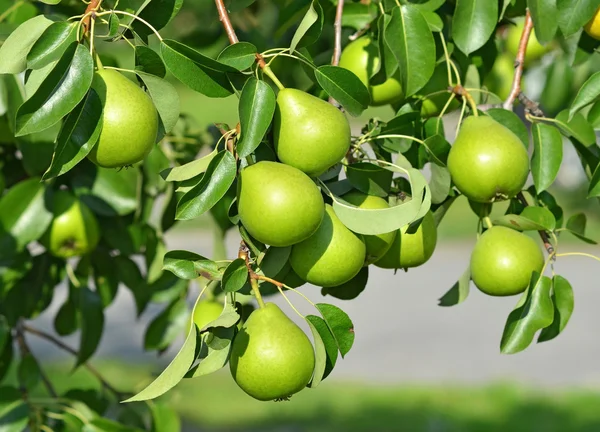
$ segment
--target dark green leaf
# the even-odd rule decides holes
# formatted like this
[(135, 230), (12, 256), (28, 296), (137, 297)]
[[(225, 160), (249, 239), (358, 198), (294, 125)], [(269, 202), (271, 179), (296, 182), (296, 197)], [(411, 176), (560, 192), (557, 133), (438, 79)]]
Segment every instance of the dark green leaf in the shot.
[(534, 150), (531, 161), (531, 169), (536, 191), (539, 193), (547, 189), (555, 180), (562, 163), (563, 155), (563, 146), (562, 137), (558, 129), (553, 126), (540, 123), (534, 123), (532, 127), (532, 133), (534, 145)]
[(2, 432), (21, 432), (27, 429), (30, 413), (30, 405), (22, 399), (21, 392), (15, 388), (9, 387), (0, 387), (0, 425), (2, 428)]
[(190, 280), (198, 278), (198, 273), (196, 271), (194, 263), (195, 261), (206, 260), (206, 258), (192, 252), (180, 250), (174, 250), (166, 253), (164, 259), (163, 269), (170, 271), (177, 276), (181, 278)]
[(542, 45), (550, 42), (554, 39), (558, 26), (558, 11), (556, 5), (556, 0), (527, 0), (527, 5), (530, 11), (535, 27), (535, 36)]
[(457, 0), (457, 5), (454, 14), (452, 24), (452, 37), (459, 49), (464, 53), (468, 55), (482, 47), (490, 38), (496, 26), (498, 19), (498, 2), (486, 0)]
[(359, 162), (346, 166), (346, 175), (349, 182), (357, 189), (365, 194), (383, 197), (387, 197), (391, 188), (393, 173), (370, 162)]
[(222, 277), (222, 287), (225, 292), (235, 292), (240, 290), (245, 284), (248, 279), (248, 270), (246, 266), (245, 260), (241, 258), (238, 258), (233, 261), (229, 265), (225, 270)]
[(550, 293), (552, 285), (551, 279), (536, 272), (533, 272), (530, 284), (528, 288), (523, 294), (516, 307), (509, 315), (504, 330), (500, 346), (502, 354), (513, 354), (522, 351), (528, 347), (532, 342), (536, 332), (551, 325), (553, 321), (554, 312), (554, 308)]
[(206, 172), (198, 184), (185, 194), (178, 202), (176, 216), (177, 220), (186, 220), (195, 218), (203, 214), (215, 205), (225, 194), (235, 179), (236, 173), (236, 161), (232, 154), (226, 150), (222, 150), (215, 158), (211, 160)]
[(369, 271), (369, 267), (365, 265), (356, 276), (349, 281), (341, 285), (330, 287), (324, 287), (320, 290), (323, 296), (330, 295), (333, 297), (344, 300), (351, 300), (359, 296), (364, 290), (368, 282)]
[(458, 280), (452, 287), (449, 291), (444, 294), (439, 300), (438, 305), (444, 307), (457, 305), (465, 301), (469, 294), (470, 288), (471, 274), (470, 267), (468, 267)]
[(311, 330), (313, 337), (315, 349), (315, 368), (312, 379), (308, 386), (312, 388), (317, 387), (320, 383), (334, 369), (338, 354), (338, 348), (334, 337), (326, 322), (321, 318), (314, 315), (307, 315), (305, 318)]
[(596, 143), (596, 136), (594, 130), (581, 113), (575, 113), (571, 120), (568, 120), (569, 114), (569, 110), (565, 110), (556, 115), (557, 124), (559, 127), (567, 137), (572, 137), (579, 141), (586, 146), (590, 146)]
[(543, 329), (538, 338), (538, 343), (552, 340), (562, 332), (566, 326), (572, 314), (574, 306), (574, 295), (573, 290), (569, 282), (563, 277), (556, 274), (552, 279), (552, 300), (554, 307), (554, 317), (551, 325)]
[(77, 27), (77, 22), (58, 21), (53, 23), (45, 30), (37, 41), (33, 45), (27, 56), (27, 69), (38, 69), (47, 65), (50, 63), (59, 59), (67, 48), (76, 40), (77, 35), (76, 31)]
[(89, 90), (92, 80), (94, 69), (93, 60), (88, 48), (74, 41), (66, 50), (56, 65), (37, 90), (17, 111), (16, 128), (16, 136), (21, 136), (45, 130), (55, 124), (66, 115), (75, 109)]
[(164, 78), (166, 74), (166, 68), (159, 54), (150, 48), (144, 45), (135, 46), (135, 65), (136, 71), (139, 71), (156, 76), (160, 78)]
[(143, 80), (144, 84), (147, 88), (161, 119), (165, 133), (169, 133), (173, 129), (179, 118), (180, 110), (179, 96), (177, 91), (173, 85), (160, 77), (147, 73), (136, 71), (136, 74)]
[(228, 360), (232, 342), (235, 332), (235, 328), (231, 327), (227, 328), (221, 327), (216, 327), (212, 329), (203, 337), (202, 342), (205, 347), (201, 352), (200, 363), (189, 371), (186, 377), (194, 378), (206, 375), (217, 371), (221, 369), (226, 365)]
[(219, 62), (232, 67), (240, 71), (248, 70), (256, 61), (257, 48), (253, 44), (246, 42), (238, 42), (234, 44), (229, 45), (220, 53), (217, 59)]
[(597, 167), (590, 180), (590, 184), (588, 189), (588, 193), (587, 197), (589, 198), (596, 197), (600, 196), (600, 163)]
[(104, 325), (104, 316), (102, 302), (101, 298), (96, 292), (92, 291), (86, 286), (81, 286), (80, 291), (81, 329), (80, 345), (77, 358), (76, 367), (85, 363), (95, 352), (102, 336)]
[(328, 95), (335, 99), (347, 112), (353, 116), (358, 116), (367, 108), (370, 102), (370, 96), (366, 87), (355, 74), (344, 68), (336, 66), (325, 65), (316, 68), (315, 75), (318, 82)]
[[(119, 19), (117, 14), (116, 13), (112, 13), (109, 17), (108, 22), (108, 38), (114, 38), (119, 34), (120, 26), (120, 19)], [(137, 51), (136, 53), (136, 58), (137, 56)]]
[(323, 28), (324, 18), (323, 10), (318, 0), (312, 0), (311, 5), (300, 23), (292, 39), (290, 46), (290, 51), (294, 51), (298, 47), (302, 47), (310, 45), (317, 41), (321, 34)]
[(241, 138), (238, 142), (236, 148), (238, 155), (243, 158), (251, 154), (256, 149), (263, 139), (272, 121), (276, 105), (276, 97), (271, 87), (263, 81), (251, 77), (246, 82), (242, 90), (239, 103), (239, 115), (241, 130)]
[(2, 353), (3, 352), (6, 345), (10, 340), (10, 330), (11, 330), (6, 319), (3, 315), (0, 315), (0, 353)]
[(47, 180), (66, 173), (87, 156), (98, 140), (103, 126), (102, 109), (102, 103), (97, 93), (92, 88), (80, 103), (67, 117), (58, 136), (56, 145), (51, 164), (47, 171), (43, 175), (42, 180)]
[(571, 105), (569, 112), (569, 120), (571, 120), (575, 114), (585, 107), (595, 102), (600, 96), (600, 72), (597, 72), (588, 78), (586, 82), (581, 87)]
[(147, 329), (144, 338), (144, 349), (148, 351), (151, 350), (164, 350), (180, 335), (184, 332), (187, 321), (188, 323), (189, 315), (187, 305), (184, 298), (177, 299), (152, 320)]
[(329, 304), (317, 303), (315, 305), (322, 315), (335, 339), (337, 346), (342, 358), (349, 352), (353, 344), (355, 336), (354, 327), (352, 322), (346, 313), (337, 307)]
[[(142, 19), (150, 24), (157, 30), (159, 30), (166, 26), (177, 14), (183, 5), (183, 0), (154, 0), (150, 1), (146, 1), (138, 11), (137, 15)], [(145, 39), (153, 32), (144, 22), (138, 20), (134, 20), (132, 23), (132, 27), (136, 34)]]
[(494, 108), (487, 111), (487, 114), (495, 120), (506, 127), (519, 137), (526, 148), (529, 148), (529, 133), (527, 128), (523, 122), (514, 112), (500, 108)]
[(565, 37), (568, 37), (574, 34), (582, 28), (592, 17), (598, 6), (597, 0), (557, 0), (558, 16), (558, 23), (562, 32)]
[[(28, 354), (23, 355), (20, 361), (18, 366), (17, 373), (18, 381), (21, 386), (29, 391), (33, 391), (39, 383), (41, 378), (39, 366), (35, 358), (31, 353), (26, 353)], [(0, 420), (0, 426), (2, 423)]]

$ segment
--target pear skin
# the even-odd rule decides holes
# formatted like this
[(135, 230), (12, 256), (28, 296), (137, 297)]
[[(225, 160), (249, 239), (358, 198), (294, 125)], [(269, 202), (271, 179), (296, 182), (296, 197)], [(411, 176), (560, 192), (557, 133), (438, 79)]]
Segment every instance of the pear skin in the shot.
[(351, 132), (349, 122), (341, 111), (325, 101), (307, 93), (296, 89), (282, 89), (277, 96), (277, 104), (274, 119), (274, 143), (278, 158), (283, 163), (294, 167), (313, 177), (317, 177), (342, 160), (350, 146)]
[(306, 334), (273, 303), (266, 303), (264, 307), (252, 312), (233, 341), (229, 363), (232, 376), (240, 388), (255, 399), (262, 401), (268, 401), (287, 398), (303, 389), (310, 381), (314, 372), (315, 362), (314, 349)]

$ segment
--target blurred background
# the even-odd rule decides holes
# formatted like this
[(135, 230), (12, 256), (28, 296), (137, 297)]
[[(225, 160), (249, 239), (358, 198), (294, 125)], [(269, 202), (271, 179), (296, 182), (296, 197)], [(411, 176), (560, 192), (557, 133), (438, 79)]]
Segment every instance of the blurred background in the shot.
[[(576, 293), (575, 311), (565, 332), (552, 342), (532, 346), (524, 352), (510, 356), (500, 354), (499, 344), (506, 318), (519, 298), (488, 298), (473, 287), (467, 302), (451, 308), (439, 307), (438, 300), (465, 271), (476, 236), (477, 218), (462, 197), (454, 204), (439, 227), (439, 242), (433, 257), (424, 267), (396, 273), (373, 267), (367, 288), (355, 301), (346, 302), (329, 297), (325, 301), (341, 306), (354, 321), (356, 336), (354, 348), (318, 388), (297, 393), (289, 402), (261, 403), (245, 395), (234, 383), (227, 369), (213, 375), (183, 382), (162, 398), (171, 402), (182, 416), (184, 431), (393, 431), (462, 432), (523, 431), (600, 431), (600, 345), (597, 330), (600, 326), (600, 264), (585, 258), (561, 258), (555, 269), (570, 281)], [(94, 362), (118, 388), (135, 391), (144, 387), (172, 358), (182, 340), (160, 355), (143, 351), (143, 337), (147, 326), (160, 310), (152, 307), (136, 319), (134, 301), (129, 291), (122, 288), (115, 303), (106, 311), (105, 333)], [(186, 2), (177, 18), (161, 33), (168, 38), (176, 38), (213, 57), (227, 45), (212, 1)], [(598, 200), (585, 200), (584, 172), (568, 140), (564, 142), (565, 162), (551, 191), (568, 216), (581, 211), (588, 215), (588, 236), (600, 241), (600, 205)], [(259, 0), (249, 9), (242, 9), (248, 1), (237, 0), (233, 20), (241, 40), (252, 40), (260, 50), (285, 45), (295, 29), (281, 29), (276, 1)], [(571, 88), (599, 69), (597, 57), (579, 66), (563, 80), (562, 102), (548, 101), (548, 76), (561, 60), (560, 55), (551, 53), (527, 71), (525, 88), (530, 99), (539, 100), (546, 93), (548, 115), (555, 114), (575, 96)], [(173, 80), (181, 99), (182, 111), (200, 134), (213, 123), (237, 124), (237, 98), (208, 99)], [(213, 250), (213, 220), (208, 216), (179, 224), (167, 236), (168, 249), (186, 249), (210, 257)], [(53, 361), (52, 375), (58, 389), (64, 389), (75, 381), (98, 385), (84, 369), (71, 374), (72, 359), (62, 355), (53, 346), (32, 338), (32, 346), (37, 356)], [(310, 84), (301, 69), (279, 60), (272, 66), (284, 84), (302, 88)], [(60, 287), (52, 305), (33, 325), (53, 333), (53, 318), (65, 297), (66, 291)], [(119, 50), (112, 46), (103, 56), (125, 69), (134, 66), (131, 52), (124, 42)], [(355, 134), (373, 116), (387, 121), (395, 114), (390, 106), (366, 111), (360, 118), (351, 118)], [(600, 254), (600, 247), (587, 245), (566, 234), (561, 238), (560, 252), (577, 251)], [(240, 238), (232, 229), (226, 239), (227, 254), (235, 257)], [(325, 30), (321, 48), (325, 62), (331, 57), (331, 30)], [(299, 288), (316, 303), (322, 299), (319, 288), (308, 285)], [(457, 115), (451, 113), (446, 120), (448, 139), (452, 142)], [(292, 310), (278, 297), (270, 298), (294, 318)], [(301, 297), (294, 299), (301, 312), (309, 311)], [(78, 334), (65, 339), (72, 346), (78, 345)], [(499, 203), (494, 212), (502, 214), (506, 207)], [(276, 44), (272, 46), (276, 30), (280, 31)], [(355, 31), (351, 28), (344, 29), (346, 37)], [(27, 14), (26, 8), (19, 8), (16, 13)]]

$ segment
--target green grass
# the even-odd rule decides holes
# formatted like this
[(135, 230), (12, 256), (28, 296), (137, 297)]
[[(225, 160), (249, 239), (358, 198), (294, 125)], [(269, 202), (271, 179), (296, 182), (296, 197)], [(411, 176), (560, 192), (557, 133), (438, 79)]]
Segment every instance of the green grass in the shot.
[[(191, 430), (214, 431), (281, 431), (348, 432), (394, 431), (403, 432), (589, 432), (600, 430), (600, 392), (582, 389), (552, 390), (529, 388), (512, 383), (497, 383), (484, 386), (437, 385), (433, 386), (409, 385), (378, 386), (361, 383), (341, 382), (330, 378), (315, 389), (307, 389), (294, 396), (287, 402), (259, 402), (252, 399), (240, 390), (232, 380), (227, 369), (212, 375), (182, 382), (161, 398), (175, 407)], [(108, 379), (122, 389), (140, 389), (151, 380), (150, 371), (159, 371), (146, 365), (133, 365), (112, 362), (102, 364), (100, 368)], [(58, 391), (63, 392), (69, 387), (68, 383), (90, 388), (98, 386), (95, 380), (82, 369), (70, 376), (69, 365), (55, 366), (48, 369)]]

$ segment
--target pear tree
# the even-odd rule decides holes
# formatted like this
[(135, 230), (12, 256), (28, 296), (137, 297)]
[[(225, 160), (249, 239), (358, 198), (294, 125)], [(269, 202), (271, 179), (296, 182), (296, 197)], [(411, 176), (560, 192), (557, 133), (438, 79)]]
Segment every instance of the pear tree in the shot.
[[(597, 212), (600, 198), (600, 146), (595, 132), (600, 128), (600, 6), (597, 0), (260, 0), (198, 2), (179, 0), (0, 0), (0, 424), (11, 431), (177, 431), (181, 426), (169, 394), (183, 379), (206, 385), (201, 377), (224, 369), (247, 396), (265, 402), (286, 401), (321, 384), (350, 351), (356, 338), (352, 318), (327, 298), (360, 302), (374, 267), (394, 272), (427, 265), (438, 244), (438, 227), (456, 202), (467, 202), (479, 222), (471, 228), (478, 239), (461, 278), (439, 287), (441, 307), (457, 306), (467, 300), (471, 285), (490, 297), (515, 296), (515, 309), (509, 312), (498, 344), (501, 354), (515, 354), (561, 335), (574, 311), (575, 287), (553, 269), (556, 260), (581, 259), (600, 261), (600, 252), (561, 252), (566, 233), (591, 246), (598, 243), (586, 235), (587, 215), (564, 205), (552, 186), (565, 163), (564, 147), (575, 153), (586, 192), (580, 203)], [(141, 345), (149, 352), (178, 351), (156, 377), (131, 389), (109, 381), (92, 364), (104, 331), (106, 310), (124, 288), (135, 298), (135, 316), (146, 316), (151, 305), (160, 310), (149, 322)], [(29, 348), (34, 338), (46, 340), (73, 356), (74, 368), (87, 368), (99, 382), (98, 390), (58, 389), (48, 375), (48, 365)], [(213, 220), (214, 244), (212, 256), (168, 248), (165, 239), (181, 221)], [(35, 323), (59, 290), (66, 293), (49, 330)], [(239, 236), (239, 249), (228, 255), (223, 241), (230, 232)], [(208, 126), (198, 124), (198, 116), (224, 116)], [(62, 339), (77, 334), (77, 347)], [(314, 312), (301, 314), (298, 301)], [(193, 113), (181, 106), (193, 99)], [(530, 91), (531, 77), (542, 85)], [(234, 106), (227, 115), (216, 108)]]

